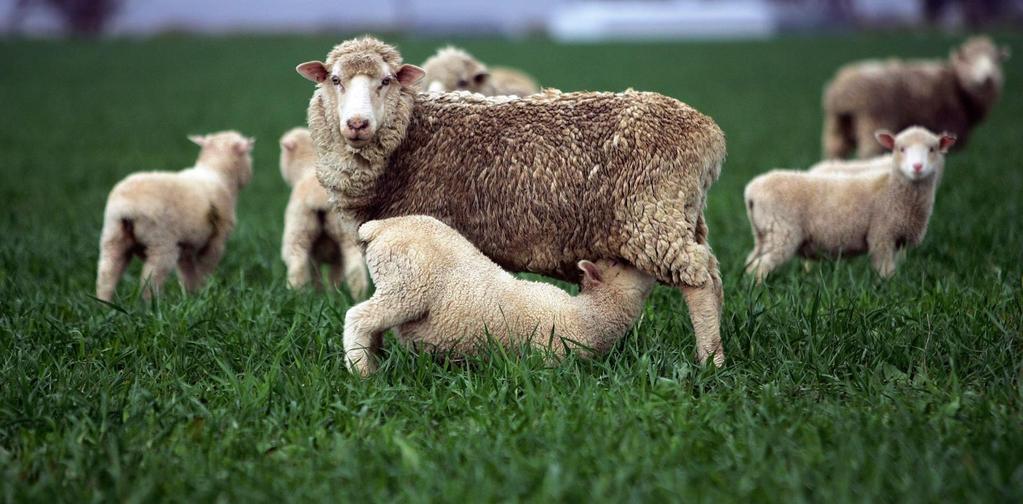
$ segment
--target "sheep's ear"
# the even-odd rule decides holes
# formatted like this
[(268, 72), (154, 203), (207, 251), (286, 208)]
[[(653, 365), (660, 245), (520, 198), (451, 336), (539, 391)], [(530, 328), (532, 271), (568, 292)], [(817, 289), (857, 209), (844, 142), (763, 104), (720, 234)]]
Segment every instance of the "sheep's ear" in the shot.
[(280, 142), (281, 147), (289, 151), (294, 150), (297, 144), (295, 140), (284, 140)]
[(948, 152), (949, 149), (954, 145), (957, 140), (957, 136), (953, 134), (947, 132), (943, 132), (940, 137), (939, 144), (939, 149), (943, 154)]
[(1011, 50), (1009, 46), (1002, 46), (999, 51), (999, 57), (1000, 61), (1004, 62), (1009, 60), (1011, 55)]
[(301, 64), (296, 67), (296, 71), (305, 78), (316, 83), (320, 83), (326, 80), (328, 75), (328, 72), (323, 62), (317, 61), (310, 61)]
[(410, 87), (420, 80), (425, 75), (425, 71), (421, 68), (417, 66), (409, 64), (403, 64), (396, 73), (396, 76), (398, 80), (403, 87)]
[(584, 274), (584, 284), (589, 283), (590, 285), (603, 282), (602, 276), (596, 265), (592, 262), (587, 260), (582, 260), (577, 263), (579, 268)]
[(879, 130), (875, 133), (875, 137), (880, 144), (888, 150), (893, 150), (895, 146), (895, 140), (894, 136), (890, 131), (886, 130)]
[(196, 135), (188, 135), (188, 139), (197, 145), (201, 147), (205, 146), (207, 141), (206, 136), (202, 135)]
[(480, 72), (473, 77), (474, 81), (476, 85), (483, 85), (490, 78), (490, 74), (486, 72)]
[(239, 154), (243, 154), (251, 152), (254, 146), (255, 139), (251, 137), (248, 137), (243, 140), (235, 144), (234, 147), (235, 151)]

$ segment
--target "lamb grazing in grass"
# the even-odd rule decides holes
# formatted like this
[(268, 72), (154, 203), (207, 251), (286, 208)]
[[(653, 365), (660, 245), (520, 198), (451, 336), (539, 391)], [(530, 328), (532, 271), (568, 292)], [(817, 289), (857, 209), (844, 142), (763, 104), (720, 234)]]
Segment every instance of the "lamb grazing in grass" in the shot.
[(911, 127), (894, 136), (885, 130), (877, 132), (877, 141), (894, 154), (878, 159), (888, 161), (888, 170), (868, 170), (854, 174), (805, 172), (786, 170), (775, 170), (757, 177), (746, 186), (745, 198), (749, 219), (753, 230), (755, 245), (748, 257), (746, 271), (755, 275), (758, 281), (797, 254), (807, 259), (825, 256), (853, 256), (869, 252), (875, 270), (884, 278), (890, 277), (896, 269), (896, 252), (919, 244), (924, 238), (944, 166), (945, 155), (956, 140), (956, 136), (946, 133), (936, 135), (921, 127)]
[(858, 157), (866, 158), (882, 154), (880, 147), (873, 139), (874, 132), (880, 129), (899, 131), (915, 124), (937, 131), (947, 131), (957, 136), (959, 145), (964, 145), (972, 129), (985, 118), (1001, 94), (1004, 79), (1001, 64), (1008, 59), (1009, 49), (996, 47), (988, 37), (972, 37), (952, 52), (948, 60), (901, 61), (895, 59), (854, 63), (842, 68), (825, 88), (823, 102), (825, 117), (823, 137), (824, 158), (843, 158), (855, 151)]
[(552, 90), (522, 98), (480, 96), (461, 93), (433, 94), (417, 93), (414, 85), (425, 72), (412, 65), (403, 65), (397, 50), (371, 37), (346, 41), (333, 49), (325, 62), (301, 63), (296, 70), (318, 84), (308, 110), (308, 121), (318, 154), (317, 174), (322, 184), (331, 191), (342, 215), (353, 223), (412, 214), (431, 215), (452, 226), (506, 270), (535, 272), (571, 281), (579, 280), (577, 261), (590, 258), (624, 260), (663, 283), (680, 288), (688, 303), (696, 335), (698, 360), (724, 364), (719, 328), (723, 292), (717, 262), (708, 243), (703, 210), (708, 189), (719, 176), (726, 152), (724, 135), (713, 120), (677, 100), (654, 93), (562, 93)]
[(108, 197), (101, 236), (96, 295), (101, 300), (110, 301), (122, 274), (133, 256), (139, 256), (144, 262), (142, 276), (145, 298), (158, 294), (169, 273), (176, 268), (180, 282), (187, 292), (196, 292), (218, 264), (224, 252), (226, 242), (235, 224), (235, 207), (239, 192), (252, 178), (251, 151), (255, 141), (234, 131), (226, 131), (203, 136), (192, 135), (188, 138), (201, 147), (195, 166), (178, 172), (146, 172), (130, 175), (115, 186)]
[(570, 349), (586, 356), (605, 352), (626, 333), (642, 312), (645, 301), (655, 282), (654, 278), (626, 264), (603, 260), (594, 263), (584, 260), (577, 262), (583, 274), (581, 293), (574, 297), (550, 284), (518, 279), (498, 266), (452, 228), (430, 216), (405, 216), (367, 222), (359, 228), (359, 239), (366, 243), (366, 257), (376, 289), (370, 299), (350, 309), (345, 316), (344, 345), (347, 364), (352, 371), (365, 376), (374, 370), (373, 354), (380, 346), (382, 333), (393, 326), (398, 328), (398, 338), (403, 342), (439, 351), (470, 354), (489, 339), (506, 346), (527, 343), (562, 357)]
[(315, 175), (316, 150), (308, 129), (295, 127), (280, 138), (281, 151), (280, 166), (282, 177), (293, 188), (285, 214), (285, 223), (282, 241), (282, 258), (288, 269), (288, 283), (291, 288), (301, 288), (312, 282), (319, 289), (321, 285), (320, 265), (328, 265), (331, 285), (337, 289), (345, 278), (353, 297), (364, 298), (368, 282), (361, 249), (356, 242), (353, 230), (344, 229), (329, 200), (329, 193), (320, 184)]
[(450, 92), (463, 90), (490, 96), (502, 95), (525, 96), (539, 92), (539, 87), (532, 77), (516, 69), (501, 67), (488, 68), (464, 50), (449, 46), (439, 50), (436, 54), (424, 62), (423, 69), (426, 73), (424, 81), (429, 92)]

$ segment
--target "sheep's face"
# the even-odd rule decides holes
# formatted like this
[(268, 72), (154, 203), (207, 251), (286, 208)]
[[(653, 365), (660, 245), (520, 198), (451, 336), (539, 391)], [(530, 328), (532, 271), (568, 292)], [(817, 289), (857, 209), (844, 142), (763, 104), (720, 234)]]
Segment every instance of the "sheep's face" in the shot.
[(948, 132), (937, 136), (924, 128), (912, 127), (905, 130), (896, 136), (885, 130), (878, 131), (875, 135), (878, 141), (887, 149), (893, 152), (894, 169), (903, 177), (911, 181), (920, 181), (928, 178), (938, 171), (943, 168), (945, 155), (950, 147), (955, 143), (956, 137)]
[(578, 266), (583, 273), (581, 288), (582, 292), (592, 292), (599, 289), (613, 289), (626, 295), (633, 295), (645, 298), (649, 293), (656, 282), (654, 278), (640, 271), (627, 263), (619, 261), (602, 259), (595, 262), (583, 260), (578, 262)]
[(467, 54), (461, 51), (449, 52), (443, 51), (423, 65), (427, 75), (428, 91), (439, 92), (466, 91), (488, 95), (493, 93), (490, 85), (490, 75), (485, 66)]
[(1002, 63), (1009, 58), (1009, 48), (998, 48), (986, 37), (977, 37), (971, 39), (953, 51), (950, 57), (952, 65), (958, 80), (965, 90), (974, 95), (983, 97), (996, 96), (1000, 93), (1004, 82)]
[(334, 62), (329, 66), (317, 61), (305, 63), (297, 67), (299, 73), (320, 85), (336, 105), (340, 133), (351, 147), (360, 148), (372, 143), (380, 126), (389, 124), (391, 112), (396, 108), (403, 88), (411, 88), (424, 74), (423, 70), (413, 65), (404, 64), (394, 69), (376, 54), (360, 54)]

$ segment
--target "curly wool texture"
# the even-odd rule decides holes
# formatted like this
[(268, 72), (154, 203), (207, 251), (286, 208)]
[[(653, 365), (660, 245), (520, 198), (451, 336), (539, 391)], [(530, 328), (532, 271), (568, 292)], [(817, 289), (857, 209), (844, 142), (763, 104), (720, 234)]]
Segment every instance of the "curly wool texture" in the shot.
[(281, 256), (288, 270), (288, 283), (290, 288), (301, 288), (312, 282), (317, 288), (321, 288), (320, 269), (321, 265), (329, 266), (331, 286), (338, 288), (343, 278), (353, 295), (356, 299), (364, 297), (368, 282), (361, 250), (354, 237), (354, 230), (346, 229), (332, 208), (328, 191), (321, 186), (315, 175), (316, 152), (309, 131), (304, 128), (294, 128), (282, 136), (280, 166), (282, 177), (292, 188), (285, 214)]
[(622, 258), (664, 283), (676, 286), (701, 286), (719, 273), (706, 239), (707, 229), (702, 216), (707, 190), (718, 177), (726, 154), (724, 134), (710, 118), (672, 98), (653, 93), (563, 93), (553, 90), (523, 98), (488, 98), (466, 93), (420, 94), (404, 89), (371, 146), (355, 150), (342, 140), (333, 91), (320, 85), (309, 104), (308, 122), (318, 150), (320, 182), (333, 193), (340, 212), (356, 223), (401, 215), (422, 214), (435, 216), (458, 230), (502, 267), (516, 271), (529, 271), (576, 281), (575, 262), (587, 258)]
[(873, 141), (873, 134), (880, 129), (899, 131), (918, 124), (933, 131), (947, 131), (958, 135), (957, 145), (964, 146), (973, 128), (985, 118), (1001, 94), (1001, 82), (995, 82), (992, 86), (977, 88), (966, 83), (961, 76), (969, 72), (967, 68), (959, 68), (976, 58), (987, 56), (1000, 59), (998, 48), (987, 37), (977, 37), (967, 41), (959, 50), (960, 59), (905, 61), (893, 58), (883, 61), (863, 61), (844, 66), (826, 86), (823, 97), (825, 120), (823, 136), (824, 157), (841, 158), (856, 150), (858, 157), (864, 158), (882, 154), (879, 145)]
[(489, 338), (505, 346), (527, 343), (562, 357), (569, 348), (586, 356), (605, 352), (626, 333), (641, 313), (646, 298), (654, 283), (653, 278), (623, 263), (613, 264), (602, 261), (593, 266), (601, 273), (599, 281), (588, 276), (580, 294), (574, 297), (553, 285), (518, 279), (495, 264), (453, 229), (434, 218), (426, 216), (407, 216), (367, 222), (359, 228), (359, 238), (366, 243), (366, 257), (376, 288), (373, 298), (352, 308), (346, 315), (344, 344), (348, 363), (363, 375), (372, 370), (372, 357), (365, 352), (380, 344), (371, 340), (383, 330), (398, 326), (398, 339), (404, 343), (460, 354), (474, 353)]

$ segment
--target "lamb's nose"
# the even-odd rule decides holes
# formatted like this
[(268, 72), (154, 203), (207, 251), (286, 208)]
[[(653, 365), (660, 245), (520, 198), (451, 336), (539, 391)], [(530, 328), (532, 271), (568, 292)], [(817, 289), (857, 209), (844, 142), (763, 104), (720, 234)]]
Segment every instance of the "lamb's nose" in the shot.
[(917, 163), (912, 165), (915, 173), (919, 173), (922, 171), (923, 167), (922, 163)]
[(369, 124), (368, 121), (359, 117), (354, 117), (346, 121), (348, 128), (353, 131), (359, 131), (367, 128)]

